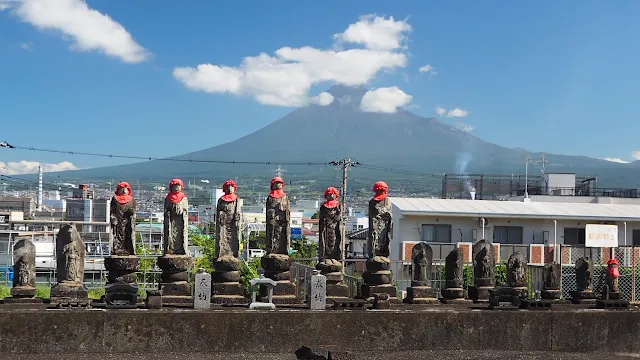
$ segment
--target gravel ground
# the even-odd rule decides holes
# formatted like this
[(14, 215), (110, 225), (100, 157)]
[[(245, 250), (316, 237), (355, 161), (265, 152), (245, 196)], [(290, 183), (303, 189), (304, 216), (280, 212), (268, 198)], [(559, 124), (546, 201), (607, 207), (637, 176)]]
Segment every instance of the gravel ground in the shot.
[[(618, 354), (584, 353), (540, 352), (477, 351), (462, 350), (460, 351), (417, 351), (374, 353), (355, 353), (340, 359), (347, 360), (406, 360), (419, 359), (442, 360), (572, 360), (600, 360), (607, 358), (635, 360), (640, 359), (640, 354)], [(67, 360), (148, 360), (152, 359), (173, 360), (296, 360), (295, 354), (195, 354), (173, 353), (171, 354), (89, 354), (85, 355), (73, 354), (48, 354), (34, 355), (0, 354), (0, 359), (26, 360), (37, 359), (51, 359), (55, 358)]]

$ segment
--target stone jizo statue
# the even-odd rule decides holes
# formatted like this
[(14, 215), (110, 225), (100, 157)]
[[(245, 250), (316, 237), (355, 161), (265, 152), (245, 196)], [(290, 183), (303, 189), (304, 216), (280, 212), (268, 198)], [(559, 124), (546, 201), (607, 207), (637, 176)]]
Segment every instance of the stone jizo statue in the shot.
[(135, 255), (135, 244), (136, 206), (136, 202), (132, 195), (131, 186), (126, 182), (120, 182), (116, 188), (115, 194), (111, 200), (110, 207), (111, 241), (111, 255), (124, 256), (128, 256)]
[(57, 260), (57, 279), (58, 283), (66, 282), (77, 283), (82, 283), (84, 279), (84, 263), (86, 250), (85, 245), (81, 237), (73, 223), (62, 227), (57, 236), (56, 246)]
[(372, 190), (375, 194), (369, 203), (369, 224), (367, 244), (368, 257), (372, 258), (376, 256), (388, 257), (390, 253), (390, 243), (392, 236), (392, 225), (391, 202), (388, 198), (388, 187), (386, 183), (382, 181), (378, 181), (374, 185)]
[(523, 253), (519, 251), (517, 251), (511, 255), (508, 260), (507, 267), (506, 278), (507, 286), (514, 287), (526, 287), (527, 285), (526, 271), (527, 265), (527, 261)]
[(431, 269), (433, 254), (432, 248), (424, 242), (420, 242), (413, 247), (412, 251), (413, 275), (412, 286), (429, 286), (431, 278)]
[(227, 180), (222, 187), (225, 194), (218, 200), (216, 210), (216, 248), (218, 252), (217, 257), (229, 256), (238, 257), (241, 234), (241, 210), (239, 206), (239, 198), (236, 193), (237, 185), (233, 180)]
[(290, 246), (290, 206), (288, 198), (284, 190), (284, 181), (279, 177), (274, 177), (271, 181), (270, 187), (271, 191), (266, 201), (266, 232), (267, 254), (284, 254), (288, 255)]
[(337, 199), (339, 195), (339, 191), (334, 187), (330, 187), (326, 189), (324, 196), (326, 200), (320, 208), (319, 215), (319, 262), (323, 262), (327, 259), (341, 260), (343, 256), (341, 249), (342, 239), (342, 233), (344, 225), (342, 217), (342, 209), (341, 205)]
[(167, 195), (164, 202), (164, 237), (163, 242), (165, 255), (188, 255), (188, 201), (183, 191), (184, 187), (182, 180), (178, 179), (173, 179), (169, 184), (170, 191)]

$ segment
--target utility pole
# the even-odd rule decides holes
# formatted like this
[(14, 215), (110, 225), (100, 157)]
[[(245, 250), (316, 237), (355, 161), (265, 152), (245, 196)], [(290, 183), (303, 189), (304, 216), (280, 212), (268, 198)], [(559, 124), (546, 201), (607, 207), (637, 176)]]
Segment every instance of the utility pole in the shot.
[(524, 197), (527, 198), (528, 198), (528, 169), (529, 163), (532, 159), (531, 157), (527, 156), (525, 159), (525, 192)]
[[(333, 161), (329, 164), (337, 166), (341, 166), (343, 174), (342, 181), (341, 201), (342, 209), (342, 218), (344, 222), (348, 213), (347, 208), (347, 198), (346, 194), (347, 192), (348, 172), (350, 168), (355, 165), (359, 165), (359, 163), (353, 161), (349, 157), (340, 161)], [(341, 232), (341, 237), (342, 239), (341, 244), (342, 264), (344, 269), (345, 262), (344, 260), (345, 254), (345, 249), (346, 233), (345, 226), (343, 226)]]

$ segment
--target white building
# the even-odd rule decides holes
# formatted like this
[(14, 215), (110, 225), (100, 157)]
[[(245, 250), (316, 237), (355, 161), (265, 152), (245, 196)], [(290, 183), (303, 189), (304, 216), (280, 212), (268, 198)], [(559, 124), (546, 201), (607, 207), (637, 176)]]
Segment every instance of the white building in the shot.
[[(456, 247), (464, 247), (470, 250), (473, 243), (483, 238), (492, 241), (498, 249), (499, 260), (506, 260), (513, 251), (522, 251), (533, 264), (541, 264), (555, 257), (556, 245), (570, 245), (584, 252), (585, 238), (585, 225), (590, 224), (610, 224), (618, 226), (618, 244), (640, 246), (640, 205), (635, 198), (635, 205), (604, 203), (593, 201), (586, 203), (569, 201), (583, 198), (559, 196), (566, 202), (556, 202), (555, 196), (547, 197), (541, 196), (537, 199), (527, 199), (523, 201), (507, 201), (407, 198), (392, 198), (393, 238), (391, 245), (391, 260), (401, 260), (410, 261), (412, 246), (421, 240), (430, 243), (434, 252), (434, 259), (444, 259), (448, 253)], [(563, 250), (561, 255), (563, 263), (571, 263), (574, 254), (567, 255)], [(465, 260), (470, 261), (470, 253), (465, 249)]]

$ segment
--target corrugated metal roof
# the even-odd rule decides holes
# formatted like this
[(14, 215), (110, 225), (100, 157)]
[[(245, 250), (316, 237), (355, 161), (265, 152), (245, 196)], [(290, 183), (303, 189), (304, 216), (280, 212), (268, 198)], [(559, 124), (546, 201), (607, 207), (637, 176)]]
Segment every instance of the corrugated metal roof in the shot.
[(452, 199), (406, 198), (391, 197), (392, 205), (406, 215), (424, 215), (465, 216), (517, 218), (595, 219), (617, 221), (640, 221), (640, 205), (604, 204), (578, 203), (538, 202), (476, 200)]

